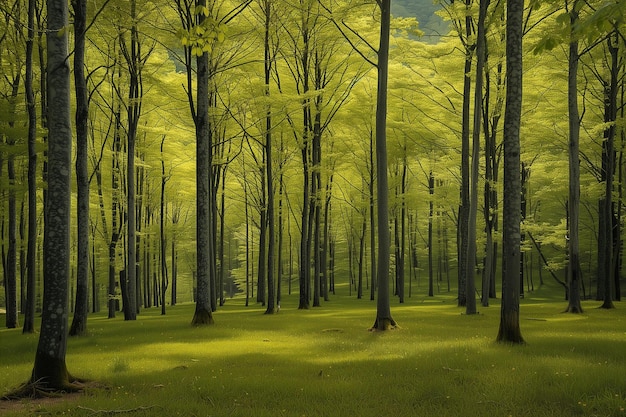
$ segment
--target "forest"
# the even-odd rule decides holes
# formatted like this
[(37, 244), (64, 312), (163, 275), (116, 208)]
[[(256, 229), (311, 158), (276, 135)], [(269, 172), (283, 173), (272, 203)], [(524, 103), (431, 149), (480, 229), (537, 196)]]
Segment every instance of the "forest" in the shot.
[[(0, 7), (0, 223), (3, 288), (0, 297), (7, 328), (32, 332), (39, 313), (73, 335), (87, 334), (88, 315), (101, 312), (133, 322), (145, 309), (159, 309), (162, 315), (178, 304), (195, 302), (193, 325), (213, 324), (215, 313), (233, 298), (275, 314), (288, 299), (299, 311), (323, 306), (338, 295), (377, 301), (376, 330), (395, 327), (389, 305), (447, 293), (468, 316), (502, 298), (504, 340), (524, 343), (517, 326), (510, 335), (505, 328), (517, 319), (519, 299), (548, 283), (558, 288), (558, 298), (571, 313), (582, 313), (581, 301), (594, 300), (608, 310), (621, 298), (623, 280), (623, 190), (625, 127), (626, 4), (623, 0), (437, 1), (424, 32), (409, 2), (332, 0), (177, 0), (171, 1), (99, 0), (2, 0)], [(39, 349), (34, 369), (43, 372)]]

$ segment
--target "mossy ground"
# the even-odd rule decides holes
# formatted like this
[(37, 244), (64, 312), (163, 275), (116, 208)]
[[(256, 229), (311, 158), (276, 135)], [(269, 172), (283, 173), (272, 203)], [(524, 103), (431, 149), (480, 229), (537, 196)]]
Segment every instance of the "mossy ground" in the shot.
[[(297, 310), (297, 295), (284, 300), (280, 313), (268, 316), (262, 306), (243, 307), (243, 301), (230, 300), (214, 314), (215, 324), (204, 327), (191, 327), (194, 305), (168, 307), (166, 316), (160, 316), (160, 309), (143, 310), (135, 322), (107, 318), (104, 313), (89, 317), (89, 336), (69, 339), (67, 365), (71, 373), (104, 384), (51, 402), (22, 401), (17, 407), (0, 403), (0, 415), (72, 415), (117, 414), (139, 416), (311, 416), (603, 416), (626, 416), (626, 307), (616, 302), (617, 310), (600, 310), (596, 301), (583, 302), (584, 314), (562, 314), (568, 303), (540, 290), (521, 301), (520, 323), (527, 345), (515, 346), (495, 344), (500, 314), (498, 299), (472, 316), (463, 315), (452, 296), (412, 297), (405, 305), (392, 304), (392, 315), (400, 327), (386, 332), (368, 332), (375, 315), (375, 302), (336, 296), (320, 308)], [(38, 335), (22, 335), (20, 330), (0, 329), (0, 395), (29, 378)]]

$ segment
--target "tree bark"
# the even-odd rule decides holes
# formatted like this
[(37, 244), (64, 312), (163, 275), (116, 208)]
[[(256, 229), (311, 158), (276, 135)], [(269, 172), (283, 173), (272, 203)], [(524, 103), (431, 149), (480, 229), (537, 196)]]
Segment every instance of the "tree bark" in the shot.
[(467, 247), (466, 292), (466, 315), (477, 314), (475, 291), (475, 264), (477, 250), (476, 237), (476, 229), (478, 206), (479, 167), (480, 157), (480, 140), (483, 106), (483, 71), (485, 63), (486, 45), (485, 22), (489, 0), (480, 0), (476, 51), (477, 59), (474, 98), (474, 110), (472, 139), (471, 185), (468, 224)]
[(506, 104), (504, 123), (504, 196), (503, 219), (503, 263), (502, 298), (499, 330), (496, 341), (520, 345), (524, 342), (519, 325), (519, 296), (520, 278), (519, 274), (520, 256), (520, 208), (521, 200), (520, 155), (520, 128), (522, 101), (522, 21), (524, 5), (522, 0), (509, 0), (507, 7), (506, 40), (506, 57), (507, 79)]
[(380, 42), (378, 53), (378, 82), (376, 116), (376, 152), (377, 194), (378, 198), (377, 209), (378, 263), (378, 285), (377, 314), (371, 330), (387, 330), (396, 326), (396, 322), (392, 317), (390, 307), (389, 280), (390, 251), (389, 212), (389, 201), (386, 134), (387, 98), (390, 22), (390, 14), (391, 0), (381, 0), (379, 3), (381, 11)]
[(85, 0), (72, 0), (72, 5), (74, 16), (75, 39), (74, 44), (74, 78), (76, 94), (76, 115), (75, 113), (77, 143), (76, 158), (77, 206), (77, 272), (75, 304), (73, 320), (69, 332), (69, 336), (77, 336), (87, 334), (87, 319), (89, 308), (88, 300), (89, 262), (89, 192), (87, 124), (88, 118), (88, 97), (86, 80), (84, 72), (84, 66), (87, 4)]
[[(196, 136), (196, 221), (197, 272), (196, 308), (192, 321), (192, 325), (199, 326), (213, 323), (210, 289), (210, 272), (214, 270), (211, 266), (214, 258), (211, 248), (212, 232), (211, 206), (210, 161), (210, 149), (211, 145), (209, 129), (209, 93), (208, 88), (209, 82), (208, 53), (204, 52), (201, 56), (197, 56), (197, 101), (195, 118)], [(196, 7), (206, 7), (206, 0), (196, 0)], [(206, 17), (200, 13), (199, 18), (200, 25)]]
[(578, 24), (578, 10), (577, 6), (578, 0), (575, 0), (571, 10), (569, 10), (570, 18), (571, 37), (569, 45), (568, 68), (568, 107), (569, 129), (569, 189), (568, 206), (569, 210), (568, 251), (569, 262), (567, 267), (568, 281), (568, 303), (567, 312), (582, 313), (582, 307), (580, 301), (580, 288), (582, 275), (580, 265), (579, 240), (580, 184), (579, 139), (580, 121), (578, 107), (578, 98), (577, 83), (579, 54), (578, 53), (578, 40), (575, 40), (573, 34), (574, 26)]
[(68, 60), (68, 3), (64, 0), (47, 0), (49, 36), (47, 38), (49, 112), (48, 117), (50, 128), (48, 142), (48, 199), (45, 209), (44, 248), (44, 291), (41, 329), (32, 373), (30, 382), (41, 386), (47, 390), (74, 390), (75, 386), (71, 385), (72, 379), (67, 371), (66, 362), (68, 315), (68, 282), (70, 274), (70, 235), (72, 135), (70, 116), (70, 70)]
[(37, 153), (36, 149), (37, 129), (37, 115), (35, 97), (33, 86), (33, 59), (35, 12), (35, 0), (28, 0), (28, 14), (27, 23), (28, 29), (26, 45), (26, 68), (25, 83), (28, 119), (28, 215), (27, 270), (26, 300), (24, 312), (24, 318), (23, 333), (31, 333), (35, 331), (34, 326), (36, 285), (36, 255), (37, 233), (37, 185), (36, 181), (37, 169)]

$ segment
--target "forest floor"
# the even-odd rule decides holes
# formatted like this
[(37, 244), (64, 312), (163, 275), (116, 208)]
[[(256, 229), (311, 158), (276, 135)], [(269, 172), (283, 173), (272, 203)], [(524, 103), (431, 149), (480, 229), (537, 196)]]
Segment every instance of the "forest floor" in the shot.
[[(29, 415), (228, 416), (350, 417), (409, 416), (587, 416), (626, 416), (626, 304), (618, 301), (616, 310), (600, 310), (598, 301), (583, 301), (584, 314), (562, 314), (566, 306), (559, 291), (541, 289), (521, 299), (520, 326), (527, 343), (521, 347), (494, 343), (499, 321), (499, 300), (492, 300), (492, 307), (479, 307), (479, 314), (467, 317), (451, 295), (441, 294), (433, 298), (412, 296), (403, 306), (392, 300), (392, 313), (400, 328), (385, 332), (368, 332), (375, 318), (376, 302), (335, 295), (320, 307), (304, 311), (297, 309), (297, 294), (284, 298), (280, 314), (264, 315), (265, 308), (256, 304), (245, 307), (242, 299), (229, 300), (214, 314), (215, 324), (202, 329), (190, 326), (194, 305), (169, 306), (164, 317), (157, 308), (143, 310), (135, 322), (125, 322), (121, 314), (115, 319), (107, 319), (105, 313), (89, 316), (89, 336), (68, 339), (67, 364), (71, 374), (97, 382), (82, 393), (36, 400), (0, 401), (1, 417)], [(0, 396), (29, 377), (38, 335), (22, 335), (19, 329), (0, 329)]]

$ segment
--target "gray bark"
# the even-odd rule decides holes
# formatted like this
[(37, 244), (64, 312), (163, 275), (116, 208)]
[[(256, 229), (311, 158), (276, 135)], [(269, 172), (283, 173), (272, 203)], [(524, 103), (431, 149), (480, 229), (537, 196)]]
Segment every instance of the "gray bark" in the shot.
[(48, 68), (48, 119), (49, 125), (48, 150), (48, 193), (45, 210), (44, 243), (44, 290), (41, 328), (31, 380), (51, 389), (67, 389), (70, 382), (65, 360), (67, 344), (68, 312), (68, 282), (70, 274), (70, 214), (72, 142), (72, 131), (70, 117), (70, 71), (68, 57), (68, 5), (66, 0), (47, 0), (48, 28), (47, 46)]

